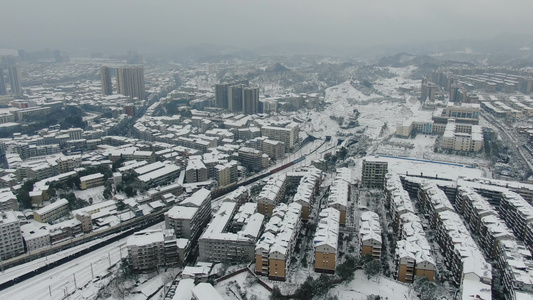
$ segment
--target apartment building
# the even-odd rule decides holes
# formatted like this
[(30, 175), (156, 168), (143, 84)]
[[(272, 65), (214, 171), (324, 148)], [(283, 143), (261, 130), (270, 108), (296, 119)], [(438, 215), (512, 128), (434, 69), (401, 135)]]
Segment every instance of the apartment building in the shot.
[(171, 184), (163, 186), (159, 186), (151, 189), (146, 192), (147, 196), (153, 201), (162, 199), (163, 195), (170, 194), (177, 196), (181, 195), (183, 192), (183, 187), (178, 183), (173, 183), (175, 184)]
[(21, 227), (20, 222), (16, 214), (11, 210), (6, 211), (0, 211), (0, 256), (2, 260), (6, 260), (22, 254), (24, 253), (24, 245), (22, 236), (21, 231)]
[(285, 152), (291, 152), (292, 150), (298, 142), (300, 129), (298, 124), (293, 122), (283, 127), (267, 126), (263, 126), (261, 129), (261, 135), (269, 138), (270, 139), (283, 142), (285, 147)]
[(418, 199), (422, 206), (424, 211), (429, 217), (430, 224), (433, 229), (436, 225), (436, 220), (441, 212), (449, 211), (456, 212), (453, 206), (448, 199), (445, 193), (440, 189), (439, 189), (435, 183), (428, 181), (422, 182), (418, 191)]
[(454, 119), (450, 119), (447, 124), (443, 136), (441, 146), (443, 149), (447, 149), (459, 151), (478, 152), (482, 150), (484, 142), (483, 137), (482, 127), (478, 125), (464, 124), (456, 123)]
[(257, 212), (257, 203), (246, 203), (241, 206), (236, 202), (223, 202), (218, 211), (214, 215), (210, 223), (199, 239), (199, 261), (239, 263), (253, 261), (255, 258), (255, 246), (260, 234), (265, 216)]
[(533, 223), (533, 209), (532, 205), (527, 202), (523, 197), (516, 193), (511, 191), (507, 191), (502, 194), (500, 205), (500, 214), (502, 218), (513, 231), (515, 235), (518, 240), (524, 240), (526, 235), (526, 230), (529, 223)]
[(465, 220), (469, 225), (471, 229), (474, 233), (480, 233), (481, 221), (483, 217), (492, 215), (497, 217), (498, 213), (490, 203), (480, 195), (468, 187), (458, 186), (458, 191), (457, 196), (455, 202), (456, 211), (463, 216)]
[[(505, 287), (505, 299), (527, 299), (533, 297), (533, 261), (530, 252), (521, 242), (517, 241), (512, 231), (507, 227), (505, 222), (499, 218), (499, 216), (486, 199), (474, 192), (469, 188), (460, 186), (456, 204), (458, 206), (471, 230), (479, 234), (479, 243), (480, 247), (488, 258), (496, 261), (496, 266), (500, 271), (503, 276), (503, 283)], [(480, 219), (478, 227), (478, 219)]]
[(45, 225), (40, 227), (35, 225), (35, 223), (29, 223), (20, 226), (20, 229), (26, 248), (29, 252), (37, 250), (43, 248), (49, 247), (51, 244), (50, 232), (47, 229)]
[(384, 188), (385, 175), (387, 174), (388, 170), (388, 162), (380, 160), (378, 156), (368, 156), (363, 159), (362, 168), (362, 186), (368, 188)]
[(137, 177), (138, 181), (145, 184), (154, 185), (159, 185), (172, 180), (178, 177), (180, 172), (180, 167), (176, 165), (172, 164), (166, 164), (161, 168), (144, 174)]
[(173, 207), (167, 212), (165, 214), (165, 228), (174, 230), (176, 237), (181, 238), (186, 238), (192, 240), (197, 240), (204, 226), (208, 223), (211, 213), (211, 192), (202, 188), (184, 200), (178, 205)]
[(188, 163), (186, 168), (186, 172), (185, 179), (187, 183), (191, 183), (207, 181), (208, 178), (207, 169), (206, 167), (200, 158), (189, 158)]
[(533, 298), (533, 262), (530, 251), (522, 244), (514, 239), (508, 239), (510, 240), (505, 240), (498, 244), (498, 253), (496, 257), (496, 264), (500, 271), (505, 289), (505, 299), (510, 300), (529, 299)]
[(11, 210), (15, 211), (19, 209), (18, 202), (16, 197), (11, 191), (7, 190), (5, 191), (1, 191), (0, 194), (0, 211), (4, 211)]
[(361, 214), (359, 228), (359, 232), (360, 254), (362, 256), (369, 254), (373, 256), (373, 258), (379, 260), (381, 256), (382, 241), (381, 234), (381, 227), (378, 215), (374, 212), (370, 211), (366, 211)]
[(396, 230), (401, 230), (401, 216), (407, 214), (414, 214), (415, 212), (412, 202), (407, 191), (402, 189), (395, 191), (391, 196), (391, 203), (390, 208), (391, 218), (393, 222), (393, 228)]
[(34, 212), (34, 220), (43, 223), (47, 223), (55, 220), (63, 216), (68, 214), (69, 210), (69, 202), (65, 199), (62, 198), (57, 200), (53, 203), (41, 208)]
[(72, 211), (72, 215), (76, 215), (84, 212), (89, 214), (92, 215), (106, 210), (111, 211), (116, 211), (116, 204), (115, 200), (109, 200), (97, 203), (96, 203), (92, 205), (84, 207), (80, 209)]
[(104, 183), (104, 175), (100, 173), (97, 173), (89, 175), (81, 177), (80, 178), (80, 189), (84, 190), (87, 189), (99, 186), (102, 186)]
[(348, 205), (348, 201), (350, 198), (351, 192), (351, 188), (350, 183), (341, 178), (336, 178), (332, 183), (330, 187), (330, 193), (328, 199), (328, 207), (332, 207), (339, 211), (340, 215), (339, 223), (342, 227), (346, 225), (346, 217)]
[[(473, 282), (484, 284), (489, 291), (492, 278), (492, 269), (489, 263), (485, 259), (481, 251), (466, 228), (458, 214), (453, 211), (442, 211), (437, 218), (435, 239), (441, 249), (444, 259), (444, 263), (452, 275), (452, 282), (458, 285), (465, 285), (464, 278), (474, 278)], [(469, 280), (468, 284), (472, 284)]]
[(261, 150), (266, 154), (272, 159), (275, 160), (279, 160), (284, 158), (285, 156), (285, 146), (283, 142), (269, 139), (266, 139), (262, 141), (262, 146)]
[(414, 281), (415, 276), (421, 277), (423, 276), (434, 282), (436, 270), (436, 264), (431, 254), (431, 248), (427, 240), (424, 235), (416, 235), (406, 239), (397, 242), (395, 254), (396, 276), (397, 280), (404, 282), (411, 283)]
[(116, 78), (118, 94), (120, 94), (141, 100), (145, 100), (145, 92), (144, 71), (144, 67), (120, 67), (116, 69)]
[(294, 202), (288, 205), (281, 202), (273, 211), (271, 217), (265, 226), (263, 233), (256, 245), (255, 249), (256, 269), (256, 274), (267, 275), (270, 279), (284, 281), (286, 277), (300, 230), (301, 226), (301, 205)]
[(236, 162), (234, 163), (229, 162), (231, 163), (219, 164), (214, 167), (214, 177), (215, 179), (218, 183), (219, 187), (224, 187), (231, 184), (236, 182), (235, 177), (231, 175), (234, 173), (237, 168)]
[[(307, 221), (311, 212), (311, 208), (315, 197), (318, 192), (321, 180), (321, 171), (315, 168), (309, 168), (300, 179), (296, 192), (293, 198), (293, 202), (299, 203), (302, 207), (302, 220)], [(289, 174), (287, 178), (291, 177)]]
[(172, 229), (168, 230), (157, 229), (155, 230), (145, 230), (136, 232), (128, 238), (126, 245), (128, 253), (128, 259), (133, 269), (141, 271), (145, 271), (152, 270), (158, 267), (176, 263), (178, 254), (177, 241)]
[(287, 180), (287, 174), (277, 174), (270, 177), (258, 196), (257, 200), (258, 206), (258, 212), (264, 215), (271, 216), (274, 208), (285, 195), (285, 191)]
[(256, 172), (260, 171), (269, 166), (270, 160), (268, 156), (261, 151), (248, 147), (240, 147), (238, 151), (238, 155), (236, 159), (245, 167), (252, 172)]
[(321, 211), (319, 215), (320, 219), (317, 228), (313, 242), (313, 244), (315, 255), (315, 261), (314, 268), (315, 272), (334, 274), (335, 272), (338, 253), (338, 240), (339, 230), (340, 212), (334, 208), (330, 207)]
[(145, 161), (149, 163), (153, 163), (156, 162), (156, 154), (152, 151), (144, 151), (140, 150), (136, 147), (129, 147), (125, 148), (115, 149), (109, 151), (109, 158), (113, 163), (121, 159), (125, 161), (129, 161), (133, 160), (140, 161)]

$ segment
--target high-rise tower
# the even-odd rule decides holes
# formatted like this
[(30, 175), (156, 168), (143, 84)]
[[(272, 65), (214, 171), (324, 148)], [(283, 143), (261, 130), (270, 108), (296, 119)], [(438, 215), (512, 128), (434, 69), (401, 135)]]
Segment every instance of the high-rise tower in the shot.
[(0, 68), (0, 95), (6, 95), (7, 93), (5, 78), (4, 76), (4, 72), (2, 68)]
[(250, 88), (248, 87), (243, 89), (243, 93), (242, 112), (245, 114), (254, 114), (258, 112), (259, 102), (259, 89), (257, 88)]
[(112, 95), (113, 89), (112, 90), (111, 72), (111, 68), (110, 68), (106, 66), (102, 66), (100, 69), (102, 92), (103, 95)]
[(20, 83), (20, 76), (18, 68), (14, 65), (10, 65), (9, 67), (8, 65), (8, 74), (11, 88), (11, 92), (15, 95), (19, 96), (23, 95), (22, 90)]
[(116, 69), (117, 85), (118, 93), (124, 95), (129, 96), (133, 98), (144, 99), (145, 92), (144, 79), (144, 68), (140, 67), (121, 67)]

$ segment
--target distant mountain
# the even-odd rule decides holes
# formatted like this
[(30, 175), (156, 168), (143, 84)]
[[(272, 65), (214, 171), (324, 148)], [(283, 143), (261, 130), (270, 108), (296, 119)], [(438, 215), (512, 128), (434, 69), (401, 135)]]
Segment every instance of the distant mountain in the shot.
[(259, 56), (252, 51), (236, 47), (219, 45), (209, 44), (202, 44), (200, 45), (192, 46), (183, 48), (173, 53), (172, 56), (177, 60), (183, 62), (188, 62), (192, 61), (202, 63), (215, 63), (223, 61), (228, 61), (236, 59), (249, 60), (255, 59)]

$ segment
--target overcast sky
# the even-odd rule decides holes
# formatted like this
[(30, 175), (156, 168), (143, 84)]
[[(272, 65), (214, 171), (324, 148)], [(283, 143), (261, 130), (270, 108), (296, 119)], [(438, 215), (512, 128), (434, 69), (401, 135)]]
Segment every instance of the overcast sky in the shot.
[(335, 45), (346, 47), (361, 47), (386, 44), (471, 38), (486, 39), (504, 33), (528, 34), (533, 26), (533, 19), (530, 15), (533, 7), (533, 1), (521, 0), (335, 0), (108, 0), (3, 0), (0, 4), (0, 48), (6, 48), (34, 50), (47, 48), (104, 50), (115, 49), (150, 51), (178, 49), (182, 47), (207, 43), (252, 48), (275, 44), (297, 43), (302, 44)]

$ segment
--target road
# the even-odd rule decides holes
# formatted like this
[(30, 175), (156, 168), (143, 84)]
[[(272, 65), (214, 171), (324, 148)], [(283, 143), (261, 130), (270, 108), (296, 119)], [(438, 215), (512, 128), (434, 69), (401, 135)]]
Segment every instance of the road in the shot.
[(530, 161), (532, 156), (528, 153), (524, 153), (522, 146), (523, 143), (521, 141), (512, 130), (510, 130), (493, 116), (488, 113), (481, 114), (481, 118), (485, 119), (486, 122), (491, 124), (495, 126), (500, 136), (504, 142), (504, 144), (508, 145), (516, 150), (519, 157), (517, 157), (522, 163), (527, 166), (530, 171), (533, 171), (533, 166)]

